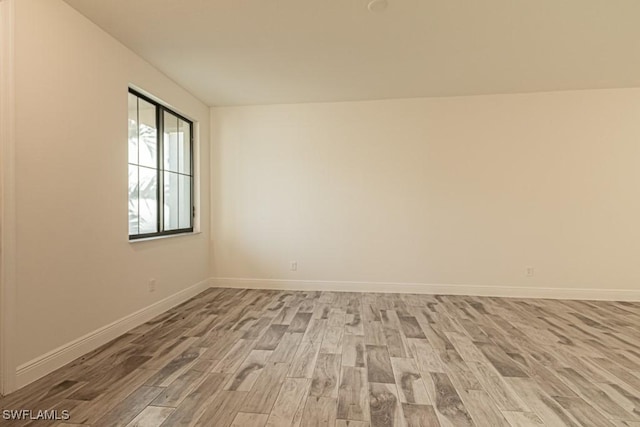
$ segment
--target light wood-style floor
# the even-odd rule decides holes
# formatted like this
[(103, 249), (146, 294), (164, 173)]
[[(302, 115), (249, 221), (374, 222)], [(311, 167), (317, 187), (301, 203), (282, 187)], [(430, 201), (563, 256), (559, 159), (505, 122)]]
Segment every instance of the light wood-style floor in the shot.
[[(515, 426), (640, 426), (640, 303), (566, 301), (418, 295), (211, 289), (6, 398), (0, 400), (0, 409), (69, 410), (72, 418), (63, 425), (120, 426), (352, 426)], [(25, 425), (0, 419), (2, 426)], [(54, 422), (34, 421), (31, 425), (44, 426)]]

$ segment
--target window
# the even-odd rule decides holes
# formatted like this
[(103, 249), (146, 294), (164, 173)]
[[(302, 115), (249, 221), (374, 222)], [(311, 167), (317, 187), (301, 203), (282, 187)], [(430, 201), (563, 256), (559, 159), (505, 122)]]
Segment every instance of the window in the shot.
[(128, 121), (129, 183), (128, 187), (129, 199), (128, 207), (129, 217), (129, 238), (134, 239), (189, 232), (193, 232), (193, 220), (195, 213), (193, 202), (193, 123), (175, 112), (141, 94), (130, 89), (128, 96)]

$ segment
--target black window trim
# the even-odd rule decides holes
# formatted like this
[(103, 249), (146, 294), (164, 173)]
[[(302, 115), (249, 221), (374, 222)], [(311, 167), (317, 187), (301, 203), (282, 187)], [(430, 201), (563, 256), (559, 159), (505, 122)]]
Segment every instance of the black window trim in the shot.
[[(147, 239), (157, 237), (181, 234), (193, 233), (196, 212), (194, 195), (195, 191), (194, 147), (194, 122), (170, 108), (142, 93), (130, 87), (127, 92), (140, 98), (156, 107), (156, 115), (157, 135), (156, 139), (157, 147), (157, 163), (156, 167), (157, 175), (157, 228), (159, 231), (151, 233), (129, 235), (129, 240)], [(190, 168), (191, 184), (190, 188), (191, 192), (191, 227), (165, 231), (164, 228), (164, 193), (164, 141), (162, 140), (164, 133), (164, 120), (163, 113), (166, 112), (190, 124)]]

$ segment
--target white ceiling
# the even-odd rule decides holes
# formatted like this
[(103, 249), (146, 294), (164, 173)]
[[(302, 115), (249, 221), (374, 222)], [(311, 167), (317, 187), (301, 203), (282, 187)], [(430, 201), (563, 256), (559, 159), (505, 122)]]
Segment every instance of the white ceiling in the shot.
[(228, 105), (356, 100), (410, 97), (463, 95), (640, 86), (640, 0), (388, 0), (389, 7), (382, 13), (369, 13), (364, 0), (67, 0), (71, 5), (209, 105)]

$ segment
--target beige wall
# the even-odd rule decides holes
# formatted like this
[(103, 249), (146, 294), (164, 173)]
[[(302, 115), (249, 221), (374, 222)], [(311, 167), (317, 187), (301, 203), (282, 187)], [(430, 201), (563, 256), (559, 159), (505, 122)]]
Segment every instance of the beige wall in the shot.
[[(17, 298), (16, 361), (19, 365), (203, 280), (209, 277), (209, 109), (60, 0), (21, 0), (16, 3), (16, 126)], [(198, 122), (200, 147), (200, 212), (202, 219), (202, 234), (141, 243), (129, 244), (127, 234), (127, 86), (133, 84), (153, 94)], [(147, 285), (150, 278), (157, 279), (157, 291), (149, 294)]]
[[(214, 150), (208, 152), (210, 109), (59, 0), (21, 0), (16, 3), (16, 290), (16, 363), (21, 364), (214, 275), (218, 277), (280, 279), (640, 290), (640, 226), (640, 89), (568, 92), (541, 94), (224, 108), (212, 109)], [(201, 234), (132, 244), (127, 239), (126, 88), (130, 83), (150, 92), (199, 123)], [(157, 279), (156, 293), (148, 293), (148, 279)], [(289, 262), (298, 261), (298, 272), (289, 271)], [(528, 266), (535, 268), (534, 277), (524, 277)], [(210, 193), (214, 195), (214, 209), (209, 209)]]
[[(213, 213), (213, 272), (220, 278), (240, 278), (414, 283), (489, 286), (640, 290), (640, 89), (628, 89), (511, 95), (219, 108), (212, 109), (213, 137), (212, 157)], [(298, 272), (289, 271), (289, 262), (298, 261)], [(534, 277), (525, 277), (526, 267), (534, 267)]]

